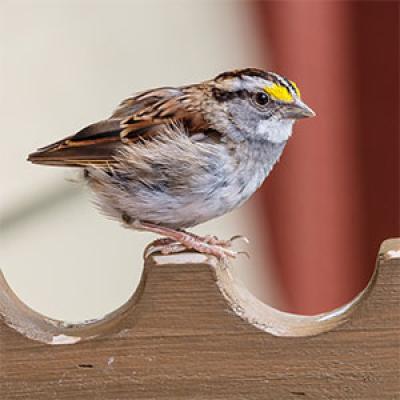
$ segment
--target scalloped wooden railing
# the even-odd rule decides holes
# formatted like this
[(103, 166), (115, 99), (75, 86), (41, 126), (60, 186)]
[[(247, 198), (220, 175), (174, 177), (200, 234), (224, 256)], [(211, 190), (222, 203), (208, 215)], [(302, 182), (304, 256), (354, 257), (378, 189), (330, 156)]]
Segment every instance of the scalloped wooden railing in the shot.
[(165, 399), (306, 399), (400, 399), (400, 239), (390, 239), (382, 244), (373, 276), (365, 289), (346, 305), (326, 313), (310, 317), (281, 312), (259, 301), (226, 269), (222, 268), (215, 260), (196, 253), (184, 253), (174, 256), (157, 255), (147, 260), (139, 289), (125, 305), (100, 320), (71, 324), (46, 318), (30, 309), (17, 298), (0, 273), (0, 399), (41, 399)]

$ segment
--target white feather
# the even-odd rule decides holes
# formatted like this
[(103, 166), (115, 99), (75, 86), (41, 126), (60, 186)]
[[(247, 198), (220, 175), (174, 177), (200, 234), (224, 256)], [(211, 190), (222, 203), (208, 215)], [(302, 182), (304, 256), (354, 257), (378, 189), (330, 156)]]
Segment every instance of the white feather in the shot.
[(293, 125), (295, 120), (285, 119), (280, 120), (272, 119), (265, 119), (267, 120), (262, 120), (258, 123), (257, 130), (257, 134), (265, 136), (270, 142), (278, 144), (278, 143), (282, 143), (288, 140), (292, 134)]

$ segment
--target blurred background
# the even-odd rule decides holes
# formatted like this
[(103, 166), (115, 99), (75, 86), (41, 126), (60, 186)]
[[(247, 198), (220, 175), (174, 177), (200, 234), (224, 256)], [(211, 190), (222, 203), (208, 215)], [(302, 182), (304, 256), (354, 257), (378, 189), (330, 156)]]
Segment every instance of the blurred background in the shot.
[(75, 171), (30, 165), (25, 160), (28, 153), (109, 115), (121, 100), (136, 91), (159, 86), (186, 84), (208, 79), (225, 70), (251, 66), (281, 73), (297, 83), (305, 100), (318, 114), (317, 118), (299, 122), (281, 160), (257, 195), (241, 209), (194, 229), (199, 234), (211, 233), (226, 238), (241, 232), (250, 238), (251, 262), (242, 257), (235, 262), (234, 271), (242, 277), (257, 296), (281, 309), (306, 314), (314, 314), (334, 308), (348, 301), (364, 287), (372, 272), (381, 240), (399, 235), (399, 2), (264, 1), (92, 0), (0, 0), (0, 143), (2, 151), (0, 162), (0, 267), (10, 285), (20, 298), (37, 311), (52, 317), (74, 321), (99, 317), (124, 303), (134, 291), (142, 273), (142, 249), (156, 236), (127, 230), (99, 215)]

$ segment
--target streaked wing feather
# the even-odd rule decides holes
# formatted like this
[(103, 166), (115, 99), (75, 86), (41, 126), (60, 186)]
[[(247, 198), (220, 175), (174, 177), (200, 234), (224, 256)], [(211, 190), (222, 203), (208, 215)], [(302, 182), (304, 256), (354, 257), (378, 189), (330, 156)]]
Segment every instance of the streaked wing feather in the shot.
[(166, 87), (155, 89), (142, 92), (139, 93), (122, 101), (120, 104), (110, 117), (113, 118), (119, 118), (123, 119), (132, 115), (136, 115), (142, 111), (146, 112), (154, 106), (157, 102), (172, 98), (177, 98), (182, 95), (182, 91), (178, 88)]
[(180, 89), (172, 88), (161, 88), (141, 93), (125, 100), (124, 100), (110, 118), (90, 125), (75, 134), (43, 148), (32, 154), (28, 158), (32, 163), (62, 166), (75, 166), (82, 167), (93, 164), (107, 166), (115, 162), (114, 155), (117, 149), (127, 141), (134, 142), (139, 139), (145, 139), (158, 133), (162, 124), (185, 120), (185, 118), (192, 118), (183, 105), (180, 99), (183, 93)]

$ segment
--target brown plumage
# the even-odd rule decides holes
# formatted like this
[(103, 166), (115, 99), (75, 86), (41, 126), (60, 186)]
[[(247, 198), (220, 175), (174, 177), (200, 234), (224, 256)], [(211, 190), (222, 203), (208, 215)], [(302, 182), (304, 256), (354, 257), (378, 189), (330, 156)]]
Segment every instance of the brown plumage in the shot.
[(182, 87), (165, 87), (146, 91), (125, 99), (108, 119), (92, 124), (75, 134), (43, 148), (30, 155), (28, 159), (37, 164), (83, 167), (87, 183), (96, 195), (96, 201), (103, 213), (134, 229), (150, 231), (168, 237), (156, 248), (168, 253), (191, 248), (220, 258), (235, 257), (237, 253), (231, 249), (232, 240), (221, 241), (211, 237), (201, 238), (183, 230), (222, 215), (240, 206), (257, 190), (278, 160), (291, 134), (295, 120), (315, 115), (300, 99), (300, 93), (293, 83), (276, 74), (254, 69), (244, 69), (224, 73), (209, 81)]
[(105, 166), (115, 163), (115, 153), (122, 145), (131, 144), (139, 140), (149, 139), (158, 134), (164, 126), (179, 123), (183, 124), (189, 135), (199, 132), (207, 131), (209, 126), (202, 116), (199, 107), (199, 103), (196, 99), (200, 92), (207, 95), (207, 89), (198, 84), (194, 90), (193, 85), (179, 89), (166, 87), (147, 91), (131, 97), (123, 101), (110, 118), (90, 125), (84, 128), (77, 133), (40, 149), (29, 155), (28, 160), (36, 164), (83, 167), (90, 165)]

